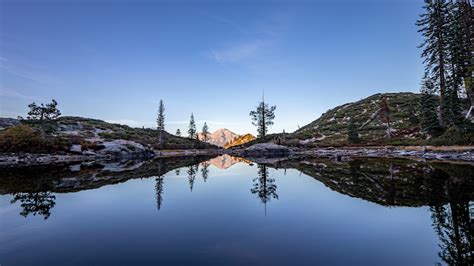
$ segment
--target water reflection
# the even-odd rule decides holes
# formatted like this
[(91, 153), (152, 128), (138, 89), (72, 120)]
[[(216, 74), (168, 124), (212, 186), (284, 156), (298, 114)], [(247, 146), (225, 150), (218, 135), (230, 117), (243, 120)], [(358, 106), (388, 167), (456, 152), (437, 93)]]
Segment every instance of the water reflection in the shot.
[(448, 265), (474, 265), (474, 202), (474, 166), (466, 164), (428, 163), (403, 160), (371, 159), (355, 160), (343, 163), (312, 158), (299, 161), (286, 160), (271, 164), (274, 168), (285, 167), (294, 168), (322, 183), (331, 189), (340, 193), (388, 206), (406, 206), (410, 207), (429, 206), (434, 230), (438, 236), (440, 250), (438, 254), (440, 259)]
[[(265, 205), (273, 199), (278, 200), (277, 179), (270, 177), (271, 169), (284, 169), (285, 176), (287, 169), (293, 169), (323, 184), (328, 188), (338, 193), (372, 202), (384, 206), (420, 207), (425, 206), (429, 207), (433, 229), (439, 239), (439, 258), (448, 265), (474, 265), (473, 253), (474, 249), (474, 167), (470, 165), (420, 162), (395, 159), (375, 159), (353, 160), (346, 162), (335, 162), (329, 159), (313, 158), (275, 160), (259, 164), (255, 167), (256, 177), (251, 180), (250, 192), (245, 197), (257, 196), (258, 200)], [(137, 178), (154, 178), (156, 207), (159, 211), (163, 206), (165, 174), (173, 170), (178, 177), (182, 168), (191, 192), (199, 173), (205, 182), (211, 177), (211, 165), (221, 169), (227, 169), (236, 163), (249, 162), (243, 159), (226, 156), (212, 159), (205, 157), (165, 158), (147, 162), (134, 162), (107, 164), (95, 163), (72, 166), (59, 166), (44, 168), (3, 169), (0, 173), (0, 194), (12, 194), (11, 204), (18, 204), (21, 209), (20, 215), (26, 217), (30, 214), (41, 216), (45, 219), (49, 218), (56, 203), (56, 193), (75, 192), (123, 182)], [(212, 185), (212, 181), (205, 185)]]
[(208, 169), (210, 165), (210, 163), (208, 162), (205, 162), (201, 163), (201, 175), (203, 179), (204, 182), (206, 182), (209, 175), (209, 169)]
[(258, 177), (253, 180), (254, 183), (250, 193), (256, 194), (262, 203), (266, 204), (268, 202), (273, 198), (278, 200), (278, 196), (276, 192), (277, 187), (275, 183), (275, 179), (269, 177), (269, 174), (266, 165), (258, 165)]
[(12, 204), (18, 202), (19, 202), (22, 209), (19, 215), (26, 217), (30, 214), (35, 215), (39, 215), (43, 216), (45, 220), (49, 218), (51, 214), (51, 209), (56, 205), (55, 201), (56, 197), (52, 193), (48, 192), (21, 192), (17, 193), (14, 193), (11, 202)]
[(164, 177), (162, 176), (160, 176), (156, 178), (156, 186), (155, 184), (156, 197), (157, 209), (160, 211), (163, 200), (164, 179)]
[(440, 248), (439, 256), (443, 261), (449, 265), (474, 265), (474, 259), (473, 255), (474, 247), (474, 206), (472, 200), (471, 202), (473, 190), (466, 190), (465, 185), (467, 179), (472, 179), (472, 176), (466, 176), (462, 173), (455, 171), (449, 172), (453, 169), (445, 168), (444, 171), (440, 169), (436, 169), (433, 173), (438, 182), (436, 189), (445, 195), (448, 200), (447, 204), (436, 203), (430, 206), (431, 215), (434, 229), (440, 240), (439, 244)]
[(199, 169), (199, 165), (197, 164), (195, 165), (189, 166), (187, 171), (188, 177), (188, 181), (190, 189), (191, 192), (193, 189), (194, 184), (196, 176), (197, 173)]

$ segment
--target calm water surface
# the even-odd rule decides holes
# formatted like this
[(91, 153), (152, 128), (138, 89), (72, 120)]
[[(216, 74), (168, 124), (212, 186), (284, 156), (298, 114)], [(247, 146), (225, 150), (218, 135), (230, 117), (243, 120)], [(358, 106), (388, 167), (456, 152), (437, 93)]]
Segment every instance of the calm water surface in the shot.
[(474, 194), (474, 167), (470, 165), (430, 164), (401, 160), (355, 160), (348, 162), (336, 162), (326, 159), (272, 160), (260, 165), (240, 158), (224, 156), (215, 158), (173, 158), (144, 162), (97, 163), (45, 168), (0, 169), (0, 262), (1, 266), (14, 265), (228, 265), (466, 265), (472, 264), (474, 208), (470, 205)]

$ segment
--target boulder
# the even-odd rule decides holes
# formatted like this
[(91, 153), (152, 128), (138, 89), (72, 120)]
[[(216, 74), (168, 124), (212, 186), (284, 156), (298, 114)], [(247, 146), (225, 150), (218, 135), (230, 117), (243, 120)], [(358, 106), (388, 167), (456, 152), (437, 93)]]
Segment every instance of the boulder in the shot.
[(247, 148), (243, 151), (244, 156), (255, 157), (275, 157), (289, 155), (291, 150), (288, 147), (271, 143), (259, 143), (251, 146)]

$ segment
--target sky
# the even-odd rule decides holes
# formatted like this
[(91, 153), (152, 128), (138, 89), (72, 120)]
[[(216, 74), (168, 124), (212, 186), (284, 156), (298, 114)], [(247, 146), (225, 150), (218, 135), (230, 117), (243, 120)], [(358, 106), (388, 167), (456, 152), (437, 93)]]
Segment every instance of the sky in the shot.
[(166, 130), (172, 133), (178, 128), (186, 132), (190, 114), (194, 113), (198, 128), (206, 121), (212, 131), (221, 128), (227, 128), (237, 133), (257, 133), (248, 115), (265, 93), (265, 100), (276, 107), (274, 125), (269, 132), (290, 132), (316, 119), (328, 109), (382, 92), (418, 91), (423, 69), (419, 46), (422, 40), (415, 23), (422, 10), (423, 0), (379, 0), (245, 1), (182, 1), (44, 0), (40, 1), (0, 0), (0, 117), (26, 116), (29, 102), (45, 103), (55, 99), (63, 115), (88, 117), (138, 127), (155, 127), (159, 100), (163, 99), (166, 110)]

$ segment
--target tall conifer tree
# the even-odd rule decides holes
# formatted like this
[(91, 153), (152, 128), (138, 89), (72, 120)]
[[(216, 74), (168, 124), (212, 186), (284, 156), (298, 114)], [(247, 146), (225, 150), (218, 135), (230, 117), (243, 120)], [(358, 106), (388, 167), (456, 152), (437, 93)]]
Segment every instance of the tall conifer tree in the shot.
[(449, 3), (444, 0), (425, 0), (424, 11), (416, 25), (420, 27), (419, 32), (421, 32), (424, 38), (424, 42), (419, 46), (423, 48), (422, 56), (424, 59), (425, 69), (429, 77), (432, 77), (436, 89), (439, 90), (440, 96), (440, 122), (444, 127), (445, 121), (445, 116), (449, 114), (449, 106), (446, 100), (447, 96), (447, 78), (449, 75), (449, 35), (450, 28)]
[(197, 134), (196, 133), (196, 127), (193, 113), (192, 112), (190, 119), (188, 131), (188, 134), (189, 138), (196, 138)]
[(276, 106), (269, 106), (262, 98), (262, 101), (257, 105), (256, 110), (251, 111), (249, 114), (250, 115), (252, 120), (252, 124), (257, 127), (257, 131), (259, 139), (260, 138), (265, 138), (269, 126), (271, 126), (274, 124), (273, 121), (275, 117), (274, 111), (275, 113)]

